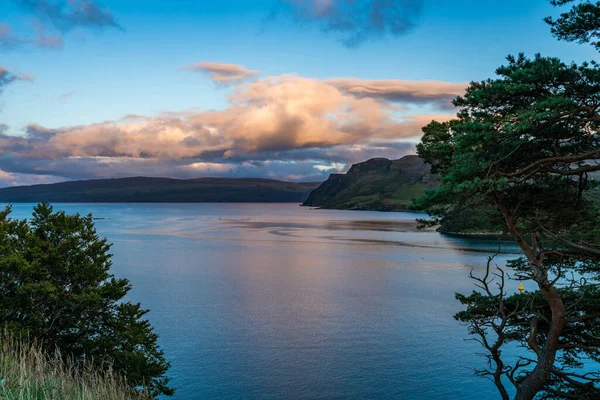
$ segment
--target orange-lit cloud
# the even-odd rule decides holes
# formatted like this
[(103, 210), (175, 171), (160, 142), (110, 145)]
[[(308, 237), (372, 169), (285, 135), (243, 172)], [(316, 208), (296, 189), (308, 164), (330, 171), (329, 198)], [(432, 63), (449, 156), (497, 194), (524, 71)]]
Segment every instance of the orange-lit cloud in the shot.
[[(220, 110), (193, 110), (165, 112), (156, 116), (127, 115), (119, 120), (70, 127), (48, 128), (32, 123), (27, 126), (26, 135), (18, 136), (0, 133), (0, 168), (8, 173), (28, 174), (33, 173), (73, 177), (101, 177), (145, 175), (187, 177), (202, 176), (270, 176), (320, 179), (330, 172), (372, 157), (397, 157), (411, 151), (422, 127), (432, 120), (444, 121), (452, 118), (452, 113), (439, 105), (460, 91), (461, 84), (438, 82), (413, 82), (400, 80), (372, 81), (353, 79), (318, 80), (294, 75), (268, 77), (237, 85), (228, 96), (228, 106)], [(425, 106), (420, 113), (414, 111), (414, 106)], [(405, 103), (414, 104), (411, 109), (404, 107)]]
[(327, 82), (290, 75), (266, 78), (241, 87), (229, 97), (230, 106), (224, 110), (183, 113), (179, 116), (173, 112), (165, 116), (140, 118), (123, 122), (107, 122), (53, 130), (32, 124), (28, 126), (29, 150), (25, 153), (32, 157), (93, 157), (97, 156), (172, 159), (200, 157), (209, 153), (220, 153), (223, 158), (229, 158), (241, 154), (282, 151), (312, 148), (320, 148), (368, 142), (373, 140), (398, 139), (419, 136), (421, 127), (433, 119), (442, 120), (449, 118), (448, 114), (399, 115), (396, 107), (378, 99), (354, 95)]
[(258, 71), (254, 71), (240, 65), (212, 62), (200, 62), (195, 64), (184, 67), (184, 69), (200, 72), (208, 74), (215, 83), (219, 84), (228, 85), (241, 82), (257, 76), (260, 72)]

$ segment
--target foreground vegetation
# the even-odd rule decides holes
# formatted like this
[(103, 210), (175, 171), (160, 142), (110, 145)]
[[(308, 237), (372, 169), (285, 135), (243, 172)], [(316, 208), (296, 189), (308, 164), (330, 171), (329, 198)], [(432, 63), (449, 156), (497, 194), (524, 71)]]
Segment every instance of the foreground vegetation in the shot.
[(125, 300), (131, 286), (128, 280), (116, 278), (111, 272), (110, 244), (97, 235), (92, 216), (69, 215), (61, 211), (55, 212), (48, 203), (35, 206), (31, 220), (15, 220), (10, 217), (10, 207), (0, 212), (0, 324), (16, 339), (32, 338), (42, 351), (52, 354), (57, 350), (62, 354), (63, 361), (78, 370), (86, 366), (103, 373), (112, 371), (123, 377), (130, 388), (147, 392), (152, 397), (172, 394), (166, 375), (169, 365), (157, 343), (158, 336), (144, 317), (147, 312), (139, 304)]
[(0, 347), (0, 399), (9, 400), (148, 400), (150, 397), (131, 388), (124, 379), (111, 370), (100, 370), (92, 364), (76, 366), (71, 360), (66, 360), (58, 354), (48, 355), (39, 343), (17, 340), (9, 335), (5, 334), (1, 336)]

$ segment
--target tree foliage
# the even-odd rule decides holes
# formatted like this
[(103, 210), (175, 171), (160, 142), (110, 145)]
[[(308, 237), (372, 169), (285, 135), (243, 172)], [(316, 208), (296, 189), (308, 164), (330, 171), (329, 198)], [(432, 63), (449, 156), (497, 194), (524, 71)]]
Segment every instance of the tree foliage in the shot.
[(0, 213), (0, 324), (6, 325), (13, 334), (32, 336), (48, 351), (57, 350), (77, 363), (86, 359), (123, 375), (132, 387), (143, 389), (153, 396), (173, 394), (165, 374), (169, 366), (157, 344), (157, 336), (144, 316), (147, 312), (140, 304), (126, 301), (125, 297), (131, 288), (128, 280), (115, 278), (110, 272), (111, 264), (110, 243), (99, 237), (95, 229), (92, 216), (69, 215), (61, 211), (55, 213), (49, 204), (40, 204), (35, 207), (31, 221), (10, 219), (10, 206)]
[(560, 40), (582, 43), (590, 43), (600, 51), (600, 2), (573, 0), (552, 0), (550, 3), (556, 6), (563, 6), (571, 3), (575, 3), (570, 10), (562, 14), (556, 19), (549, 17), (544, 20), (550, 25), (553, 35)]
[[(600, 67), (594, 63), (578, 65), (566, 64), (555, 58), (536, 56), (532, 59), (521, 56), (508, 58), (508, 63), (497, 70), (497, 78), (471, 84), (464, 95), (453, 102), (459, 109), (457, 119), (443, 123), (434, 122), (424, 128), (424, 135), (417, 152), (441, 177), (441, 187), (417, 201), (417, 206), (428, 211), (435, 222), (443, 222), (476, 200), (493, 207), (501, 217), (505, 231), (521, 249), (523, 257), (509, 264), (520, 280), (532, 282), (538, 289), (520, 294), (508, 294), (506, 273), (489, 265), (484, 278), (476, 278), (480, 291), (457, 297), (467, 308), (455, 317), (469, 324), (471, 334), (487, 349), (489, 368), (478, 372), (494, 381), (504, 399), (508, 399), (507, 383), (514, 385), (517, 399), (550, 398), (598, 398), (600, 394), (600, 376), (579, 371), (585, 362), (599, 362), (600, 334), (600, 212), (597, 205), (588, 195), (598, 185), (591, 174), (600, 170)], [(511, 342), (521, 344), (529, 351), (509, 366), (502, 358), (502, 347)]]

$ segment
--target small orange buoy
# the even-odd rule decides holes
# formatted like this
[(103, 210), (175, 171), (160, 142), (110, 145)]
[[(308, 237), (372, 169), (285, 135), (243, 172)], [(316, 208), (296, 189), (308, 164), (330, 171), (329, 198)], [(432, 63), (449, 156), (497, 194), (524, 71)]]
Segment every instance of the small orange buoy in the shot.
[(518, 288), (519, 292), (521, 293), (525, 290), (521, 281), (520, 284)]

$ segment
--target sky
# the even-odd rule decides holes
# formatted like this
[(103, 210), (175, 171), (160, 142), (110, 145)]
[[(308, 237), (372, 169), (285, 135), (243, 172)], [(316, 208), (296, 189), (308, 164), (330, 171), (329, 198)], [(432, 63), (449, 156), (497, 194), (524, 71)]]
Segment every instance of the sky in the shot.
[(298, 181), (322, 181), (331, 173), (344, 173), (352, 164), (376, 157), (396, 158), (414, 153), (423, 127), (432, 120), (445, 121), (456, 115), (450, 100), (462, 93), (469, 82), (490, 78), (509, 54), (557, 56), (570, 63), (597, 59), (598, 54), (591, 46), (560, 42), (553, 38), (542, 18), (561, 12), (546, 0), (507, 0), (500, 2), (465, 0), (0, 0), (0, 186), (45, 183), (69, 180), (139, 176), (156, 176), (177, 178), (218, 177), (259, 177)]

